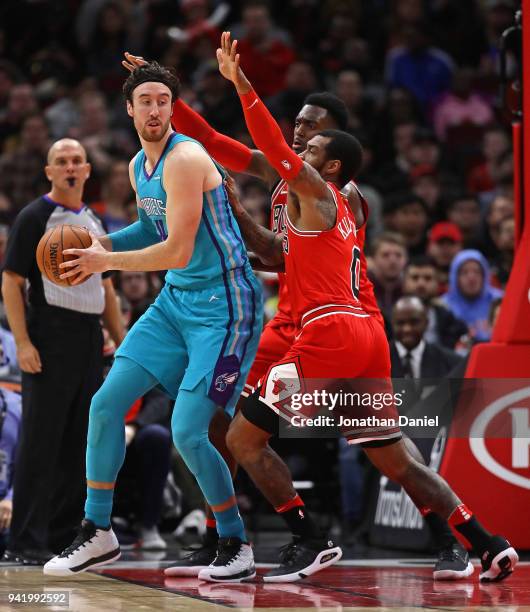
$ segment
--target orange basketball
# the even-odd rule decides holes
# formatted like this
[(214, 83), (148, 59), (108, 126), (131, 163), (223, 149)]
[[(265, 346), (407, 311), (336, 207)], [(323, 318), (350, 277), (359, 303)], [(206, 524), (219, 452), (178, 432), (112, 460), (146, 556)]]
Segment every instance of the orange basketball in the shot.
[(70, 286), (76, 277), (72, 277), (65, 279), (60, 279), (60, 274), (69, 270), (58, 267), (64, 261), (68, 261), (77, 258), (74, 256), (63, 256), (63, 250), (74, 248), (78, 248), (82, 249), (90, 247), (92, 242), (88, 231), (85, 227), (70, 225), (60, 225), (51, 228), (42, 236), (37, 247), (36, 254), (37, 263), (40, 271), (49, 280), (57, 285)]

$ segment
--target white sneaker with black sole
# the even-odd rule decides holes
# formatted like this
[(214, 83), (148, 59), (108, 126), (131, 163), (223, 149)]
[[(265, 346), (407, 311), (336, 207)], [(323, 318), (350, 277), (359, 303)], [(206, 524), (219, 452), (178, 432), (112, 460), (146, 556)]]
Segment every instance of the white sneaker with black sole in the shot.
[(264, 582), (293, 582), (304, 578), (328, 567), (338, 562), (342, 556), (342, 549), (334, 544), (331, 540), (304, 540), (295, 536), (292, 542), (281, 549), (280, 556), (280, 565), (263, 576)]
[(209, 566), (201, 570), (198, 575), (199, 580), (228, 583), (229, 582), (239, 582), (253, 578), (256, 576), (253, 553), (251, 546), (240, 539), (235, 537), (228, 538), (219, 538), (216, 558)]
[(437, 562), (433, 571), (433, 578), (436, 580), (459, 580), (464, 579), (473, 574), (474, 568), (469, 559), (469, 555), (464, 547), (459, 542), (455, 542), (450, 545), (440, 550)]
[(513, 571), (519, 559), (518, 554), (508, 541), (502, 536), (496, 535), (491, 538), (489, 547), (482, 555), (481, 559), (482, 571), (479, 576), (480, 582), (497, 582), (502, 580), (509, 576)]
[(120, 548), (117, 538), (110, 526), (106, 529), (97, 528), (92, 521), (84, 519), (82, 523), (77, 536), (71, 545), (58, 555), (49, 560), (43, 567), (44, 574), (54, 576), (69, 576), (113, 562), (120, 557)]

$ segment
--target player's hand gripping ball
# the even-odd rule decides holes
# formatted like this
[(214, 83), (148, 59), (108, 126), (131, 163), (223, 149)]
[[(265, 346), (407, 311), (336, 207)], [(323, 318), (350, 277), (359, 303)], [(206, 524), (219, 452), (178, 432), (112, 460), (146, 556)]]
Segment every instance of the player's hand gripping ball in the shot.
[[(63, 255), (63, 250), (72, 248), (85, 249), (91, 247), (92, 241), (89, 232), (86, 228), (80, 226), (68, 225), (60, 225), (51, 228), (43, 235), (37, 247), (36, 254), (37, 263), (40, 271), (46, 278), (57, 285), (70, 286), (77, 283), (74, 282), (77, 277), (72, 277), (61, 279), (60, 275), (65, 271), (59, 267), (62, 262), (77, 259), (77, 255)], [(91, 276), (87, 276), (83, 282), (87, 280)]]

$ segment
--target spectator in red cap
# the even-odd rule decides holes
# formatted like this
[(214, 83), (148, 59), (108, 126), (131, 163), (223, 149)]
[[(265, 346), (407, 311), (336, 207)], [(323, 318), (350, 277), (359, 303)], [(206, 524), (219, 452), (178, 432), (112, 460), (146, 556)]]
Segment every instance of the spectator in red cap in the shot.
[(455, 256), (463, 247), (463, 237), (459, 228), (456, 224), (449, 222), (438, 222), (431, 228), (427, 250), (428, 255), (432, 258), (437, 267), (439, 284), (438, 291), (439, 294), (447, 291), (448, 276), (450, 264)]

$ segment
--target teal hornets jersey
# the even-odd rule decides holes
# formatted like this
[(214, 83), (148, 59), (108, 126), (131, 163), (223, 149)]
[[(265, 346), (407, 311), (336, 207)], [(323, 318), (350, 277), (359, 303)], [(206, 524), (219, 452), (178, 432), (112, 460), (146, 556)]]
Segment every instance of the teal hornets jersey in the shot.
[[(189, 263), (185, 268), (167, 270), (166, 281), (170, 284), (181, 289), (197, 289), (226, 283), (229, 277), (235, 278), (233, 272), (249, 265), (247, 253), (236, 221), (232, 213), (225, 189), (222, 182), (218, 187), (203, 194), (203, 205), (202, 216), (196, 236), (193, 254)], [(160, 242), (167, 238), (166, 210), (167, 197), (162, 181), (165, 159), (176, 144), (185, 141), (198, 142), (188, 137), (174, 132), (168, 138), (165, 148), (151, 173), (147, 173), (145, 166), (146, 157), (143, 149), (137, 154), (134, 166), (137, 193), (139, 202), (138, 213), (143, 227), (151, 234), (156, 233)], [(221, 168), (216, 164), (221, 174), (224, 174)]]

